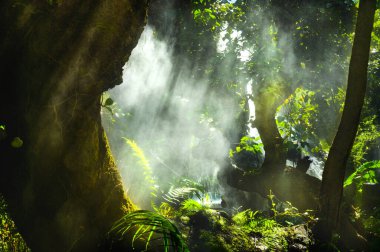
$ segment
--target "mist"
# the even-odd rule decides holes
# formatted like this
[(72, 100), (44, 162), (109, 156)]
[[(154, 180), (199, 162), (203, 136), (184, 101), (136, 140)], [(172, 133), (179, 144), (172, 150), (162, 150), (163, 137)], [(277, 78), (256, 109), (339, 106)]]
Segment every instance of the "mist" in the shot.
[[(104, 99), (111, 97), (114, 102), (111, 113), (106, 109), (102, 109), (102, 121), (111, 144), (111, 148), (122, 176), (128, 194), (134, 202), (142, 208), (149, 208), (152, 198), (150, 192), (154, 190), (164, 190), (180, 178), (188, 178), (197, 181), (205, 180), (216, 181), (218, 172), (226, 168), (229, 163), (229, 151), (232, 145), (237, 143), (230, 141), (240, 135), (241, 124), (236, 117), (241, 111), (236, 98), (210, 88), (211, 80), (195, 74), (198, 68), (197, 62), (190, 62), (184, 57), (182, 61), (174, 57), (174, 43), (169, 34), (158, 36), (154, 28), (147, 25), (123, 70), (123, 83), (108, 92)], [(324, 85), (335, 89), (345, 81), (346, 71), (332, 67), (338, 51), (334, 47), (328, 52), (317, 52), (325, 56), (323, 65), (328, 66), (329, 71), (320, 70), (316, 73), (315, 66), (307, 61), (308, 57), (294, 51), (294, 44), (299, 42), (293, 40), (292, 35), (275, 26), (269, 18), (262, 15), (260, 8), (247, 15), (247, 19), (258, 27), (255, 41), (243, 42), (245, 36), (237, 30), (227, 34), (228, 24), (223, 24), (219, 36), (219, 41), (215, 41), (216, 52), (224, 57), (220, 64), (213, 66), (221, 77), (229, 80), (236, 79), (236, 70), (238, 74), (237, 81), (241, 83), (244, 91), (240, 94), (241, 98), (250, 97), (247, 101), (249, 112), (245, 122), (248, 130), (246, 134), (255, 137), (259, 135), (252, 123), (255, 118), (254, 96), (265, 88), (274, 90), (284, 84), (290, 93), (283, 92), (279, 89), (275, 92), (283, 101), (298, 87), (318, 89)], [(308, 173), (320, 179), (323, 171), (323, 158), (313, 158)], [(134, 150), (126, 143), (126, 139), (133, 140), (143, 153), (149, 171), (144, 170)], [(256, 62), (254, 72), (241, 70), (251, 62)], [(308, 7), (302, 15), (307, 19), (308, 13), (314, 9)], [(167, 27), (168, 33), (172, 33), (172, 27)], [(171, 26), (166, 17), (165, 24)], [(240, 51), (232, 57), (234, 50)], [(169, 14), (176, 10), (167, 10)]]
[[(152, 185), (146, 182), (142, 173), (141, 167), (137, 165), (131, 149), (122, 138), (122, 136), (135, 141), (142, 150), (149, 161), (154, 181), (159, 182), (156, 186), (166, 187), (177, 179), (184, 177), (199, 181), (203, 179), (216, 179), (217, 172), (222, 168), (228, 155), (230, 144), (221, 129), (230, 129), (234, 127), (234, 115), (235, 111), (231, 110), (233, 100), (221, 97), (208, 89), (208, 80), (195, 80), (185, 61), (180, 67), (180, 72), (178, 76), (173, 71), (172, 50), (166, 42), (158, 40), (154, 35), (152, 28), (147, 25), (137, 45), (124, 68), (123, 77), (123, 83), (109, 92), (117, 107), (122, 111), (128, 111), (125, 120), (116, 120), (119, 124), (111, 122), (109, 117), (103, 115), (103, 124), (111, 143), (111, 148), (115, 157), (128, 193), (134, 202), (141, 207), (149, 207), (151, 198), (149, 192)], [(208, 106), (213, 106), (213, 115), (208, 113)], [(173, 76), (176, 76), (174, 85), (170, 85), (173, 80)], [(108, 112), (103, 110), (103, 114)]]

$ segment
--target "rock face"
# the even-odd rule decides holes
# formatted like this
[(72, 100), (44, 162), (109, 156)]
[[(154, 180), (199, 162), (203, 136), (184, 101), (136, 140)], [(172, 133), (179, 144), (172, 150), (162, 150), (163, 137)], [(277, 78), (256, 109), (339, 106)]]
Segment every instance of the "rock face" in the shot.
[(100, 95), (106, 90), (120, 83), (122, 68), (137, 42), (145, 23), (146, 11), (146, 1), (138, 0), (119, 0), (25, 1), (5, 0), (0, 2), (0, 66), (1, 76), (0, 123), (6, 127), (7, 137), (0, 141), (0, 191), (6, 199), (15, 222), (31, 249), (35, 251), (94, 251), (113, 222), (125, 212), (135, 208), (125, 194), (101, 124), (100, 115)]

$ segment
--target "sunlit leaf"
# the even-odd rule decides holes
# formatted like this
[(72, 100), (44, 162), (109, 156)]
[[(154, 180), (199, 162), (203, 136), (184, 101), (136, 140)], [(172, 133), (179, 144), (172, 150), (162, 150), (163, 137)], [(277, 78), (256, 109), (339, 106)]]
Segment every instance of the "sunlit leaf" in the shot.
[(112, 106), (110, 105), (114, 104), (114, 102), (112, 98), (107, 98), (105, 102), (104, 101), (104, 106)]

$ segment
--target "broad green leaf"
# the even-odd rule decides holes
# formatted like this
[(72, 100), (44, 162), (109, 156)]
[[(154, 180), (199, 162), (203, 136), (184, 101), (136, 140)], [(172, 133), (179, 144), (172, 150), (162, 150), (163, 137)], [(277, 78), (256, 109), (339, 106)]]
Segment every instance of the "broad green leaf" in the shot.
[(107, 98), (104, 104), (104, 106), (112, 106), (110, 105), (114, 104), (114, 102), (112, 98)]

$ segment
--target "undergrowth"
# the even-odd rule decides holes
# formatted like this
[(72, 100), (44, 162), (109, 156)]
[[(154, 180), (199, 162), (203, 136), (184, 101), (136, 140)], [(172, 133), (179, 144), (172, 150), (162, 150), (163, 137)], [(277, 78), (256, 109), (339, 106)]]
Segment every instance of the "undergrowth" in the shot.
[(14, 223), (10, 217), (7, 212), (7, 206), (4, 200), (0, 194), (0, 251), (2, 251), (29, 252), (30, 250), (27, 246), (21, 235), (18, 232)]
[(171, 184), (166, 191), (154, 190), (156, 182), (153, 178), (153, 173), (148, 161), (142, 149), (132, 140), (126, 139), (126, 142), (133, 152), (138, 164), (141, 168), (146, 181), (151, 185), (152, 195), (152, 204), (153, 211), (140, 210), (126, 215), (115, 223), (110, 232), (110, 237), (116, 242), (125, 241), (130, 248), (136, 251), (257, 251), (286, 251), (290, 250), (305, 251), (313, 244), (310, 226), (314, 224), (315, 220), (309, 212), (301, 213), (289, 202), (279, 202), (270, 190), (268, 197), (270, 209), (265, 212), (254, 211), (250, 209), (231, 209), (213, 205), (211, 195), (215, 189), (212, 181), (208, 180), (197, 182), (187, 178), (178, 179)]
[[(132, 235), (131, 246), (133, 250), (141, 251), (141, 244), (143, 244), (144, 250), (142, 251), (148, 251), (149, 247), (155, 243), (152, 241), (158, 240), (162, 241), (163, 251), (167, 252), (170, 251), (179, 251), (184, 252), (188, 251), (187, 247), (179, 231), (175, 225), (163, 216), (156, 213), (144, 210), (139, 210), (126, 215), (115, 223), (111, 229), (110, 234), (116, 240), (123, 240), (128, 235), (128, 231), (132, 231)], [(140, 243), (140, 247), (135, 245), (136, 243)]]

